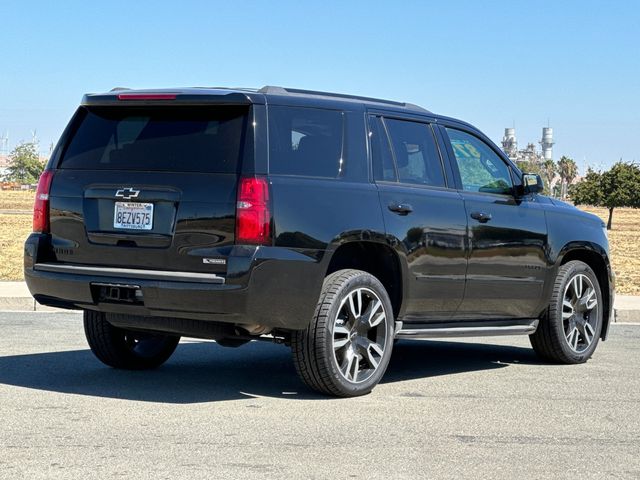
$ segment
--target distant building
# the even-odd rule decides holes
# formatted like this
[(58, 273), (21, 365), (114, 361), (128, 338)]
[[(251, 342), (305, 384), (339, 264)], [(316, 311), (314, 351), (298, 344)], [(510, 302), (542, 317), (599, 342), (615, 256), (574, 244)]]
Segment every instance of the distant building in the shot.
[(511, 160), (518, 162), (528, 162), (541, 163), (547, 160), (553, 160), (553, 131), (551, 127), (543, 127), (542, 138), (539, 143), (541, 147), (541, 151), (537, 149), (534, 143), (528, 143), (524, 149), (518, 149), (518, 144), (515, 131), (515, 128), (505, 128), (505, 133), (502, 142), (503, 151), (508, 155)]
[[(516, 135), (515, 128), (505, 128), (505, 133), (502, 142), (501, 141), (503, 150), (511, 160), (518, 163), (520, 168), (526, 171), (533, 172), (540, 172), (545, 180), (545, 183), (549, 183), (549, 189), (553, 195), (561, 196), (563, 192), (555, 190), (562, 188), (560, 176), (556, 173), (552, 179), (548, 180), (544, 174), (545, 170), (542, 164), (548, 160), (554, 160), (553, 153), (553, 129), (550, 127), (543, 127), (541, 140), (538, 143), (541, 149), (538, 149), (534, 143), (529, 142), (524, 149), (519, 149)], [(572, 182), (577, 182), (577, 179)]]
[(542, 150), (544, 160), (553, 160), (553, 144), (554, 146), (553, 137), (553, 131), (551, 127), (543, 127), (543, 131), (542, 138), (540, 143)]

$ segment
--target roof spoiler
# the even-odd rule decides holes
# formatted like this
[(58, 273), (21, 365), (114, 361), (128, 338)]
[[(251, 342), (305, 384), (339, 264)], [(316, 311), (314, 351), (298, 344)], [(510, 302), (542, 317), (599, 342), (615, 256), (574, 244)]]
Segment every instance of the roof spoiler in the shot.
[(257, 103), (264, 103), (262, 96), (243, 92), (223, 90), (199, 89), (151, 90), (136, 90), (120, 87), (116, 87), (109, 92), (97, 94), (87, 94), (83, 96), (81, 104), (85, 106), (160, 105), (246, 105)]

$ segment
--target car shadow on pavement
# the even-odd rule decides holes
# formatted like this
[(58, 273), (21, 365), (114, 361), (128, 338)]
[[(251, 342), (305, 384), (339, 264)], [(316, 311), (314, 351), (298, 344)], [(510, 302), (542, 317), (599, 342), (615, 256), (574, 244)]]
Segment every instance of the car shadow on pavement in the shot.
[[(154, 371), (125, 371), (108, 368), (101, 364), (89, 350), (50, 352), (0, 357), (0, 384), (64, 393), (152, 402), (182, 404), (243, 399), (262, 396), (295, 399), (329, 399), (312, 392), (298, 380), (288, 348), (256, 341), (236, 349), (221, 347), (212, 342), (181, 343), (169, 362)], [(512, 363), (536, 363), (536, 357), (530, 349), (510, 346), (434, 341), (402, 341), (395, 345), (391, 362), (382, 383), (399, 382), (407, 380), (505, 367)]]

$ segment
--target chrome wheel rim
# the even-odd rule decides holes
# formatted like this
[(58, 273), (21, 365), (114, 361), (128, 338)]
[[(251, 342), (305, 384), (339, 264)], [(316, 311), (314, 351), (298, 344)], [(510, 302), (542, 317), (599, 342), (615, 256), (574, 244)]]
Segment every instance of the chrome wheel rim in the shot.
[(577, 274), (570, 279), (565, 288), (563, 297), (562, 314), (564, 334), (568, 345), (575, 353), (581, 353), (587, 350), (595, 339), (599, 317), (599, 309), (597, 293), (593, 283), (589, 277), (583, 274)]
[(385, 350), (388, 344), (388, 316), (382, 301), (376, 293), (367, 288), (357, 288), (350, 292), (341, 302), (334, 322), (332, 334), (332, 344), (336, 363), (339, 371), (343, 378), (352, 383), (362, 383), (369, 379), (377, 370), (384, 356)]

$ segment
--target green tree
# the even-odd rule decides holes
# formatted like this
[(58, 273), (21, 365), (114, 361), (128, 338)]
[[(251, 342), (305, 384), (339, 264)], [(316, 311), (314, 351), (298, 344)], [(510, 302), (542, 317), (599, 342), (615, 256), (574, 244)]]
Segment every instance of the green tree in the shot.
[(575, 205), (582, 205), (601, 206), (603, 201), (602, 182), (602, 173), (589, 168), (586, 174), (580, 182), (572, 186), (570, 190), (570, 196)]
[(573, 187), (571, 191), (571, 197), (576, 205), (588, 205), (606, 207), (609, 212), (607, 229), (611, 229), (614, 208), (623, 207), (640, 208), (640, 165), (620, 161), (609, 170), (602, 173), (589, 170), (584, 179)]
[(569, 186), (577, 176), (578, 172), (577, 166), (574, 160), (566, 156), (562, 156), (558, 163), (558, 172), (560, 176), (561, 180), (561, 198), (564, 199), (566, 198)]
[(516, 161), (516, 164), (520, 170), (524, 173), (535, 174), (541, 174), (540, 166), (537, 162), (527, 161)]
[(552, 195), (551, 182), (555, 176), (556, 172), (556, 163), (552, 160), (547, 160), (540, 163), (533, 161), (517, 161), (516, 163), (518, 167), (523, 173), (536, 174), (540, 175), (542, 177), (544, 184), (544, 195)]
[(15, 147), (9, 156), (9, 165), (7, 168), (7, 172), (4, 177), (5, 181), (10, 181), (28, 184), (36, 183), (40, 175), (44, 169), (44, 163), (40, 161), (35, 143), (23, 143)]
[(552, 194), (551, 184), (557, 172), (557, 167), (555, 162), (551, 159), (547, 159), (542, 163), (541, 172), (545, 185), (545, 190), (548, 194)]

